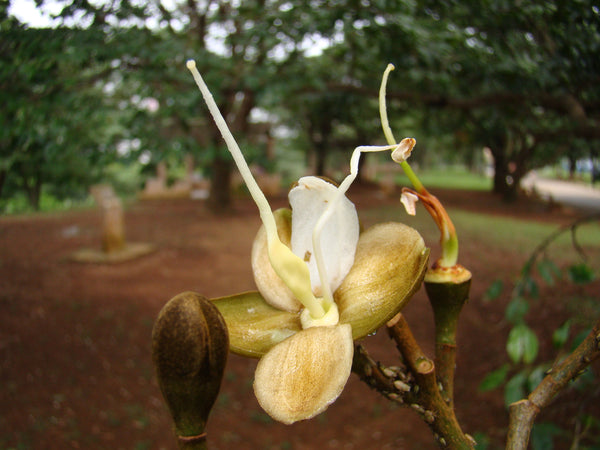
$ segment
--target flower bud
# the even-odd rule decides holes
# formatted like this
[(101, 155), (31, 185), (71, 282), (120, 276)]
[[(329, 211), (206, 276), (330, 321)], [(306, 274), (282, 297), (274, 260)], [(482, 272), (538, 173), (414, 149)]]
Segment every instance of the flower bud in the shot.
[(420, 234), (412, 228), (403, 224), (390, 222), (376, 225), (362, 233), (358, 243), (354, 264), (351, 270), (333, 296), (340, 310), (340, 323), (352, 324), (353, 338), (357, 339), (372, 333), (398, 313), (419, 288), (426, 272), (429, 252)]
[(171, 299), (162, 309), (155, 323), (152, 335), (153, 359), (160, 388), (175, 423), (175, 430), (181, 441), (188, 441), (187, 437), (203, 436), (206, 422), (219, 391), (229, 348), (227, 329), (224, 320), (216, 307), (207, 298), (192, 292), (184, 292)]

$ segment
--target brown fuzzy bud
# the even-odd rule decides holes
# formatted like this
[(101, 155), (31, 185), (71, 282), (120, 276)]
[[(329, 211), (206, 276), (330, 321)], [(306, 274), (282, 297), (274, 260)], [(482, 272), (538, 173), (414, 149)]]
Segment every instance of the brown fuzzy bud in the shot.
[(224, 320), (216, 307), (207, 298), (192, 292), (184, 292), (171, 299), (162, 309), (155, 323), (152, 335), (153, 345), (153, 359), (160, 388), (174, 421), (177, 435), (184, 438), (203, 435), (207, 419), (217, 397), (226, 363), (229, 346), (227, 330)]

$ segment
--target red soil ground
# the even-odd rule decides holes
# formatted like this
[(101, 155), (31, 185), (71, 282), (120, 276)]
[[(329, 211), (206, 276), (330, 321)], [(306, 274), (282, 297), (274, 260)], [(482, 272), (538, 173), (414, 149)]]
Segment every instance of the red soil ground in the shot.
[[(166, 301), (182, 291), (193, 290), (212, 298), (254, 288), (249, 259), (251, 244), (260, 222), (255, 206), (247, 199), (236, 199), (234, 211), (224, 216), (214, 216), (202, 203), (188, 200), (143, 201), (130, 205), (125, 216), (128, 240), (153, 243), (158, 247), (153, 254), (125, 263), (109, 265), (74, 263), (68, 256), (77, 249), (100, 245), (99, 212), (93, 211), (0, 218), (0, 448), (46, 449), (175, 449), (169, 418), (154, 377), (150, 349), (153, 321)], [(353, 376), (341, 396), (327, 411), (313, 420), (286, 426), (273, 422), (258, 406), (251, 389), (256, 361), (230, 355), (221, 392), (208, 424), (209, 448), (220, 449), (435, 449), (431, 433), (414, 412), (389, 402)], [(477, 388), (485, 374), (508, 361), (504, 347), (509, 325), (503, 318), (507, 295), (492, 303), (481, 300), (490, 283), (498, 277), (510, 283), (524, 259), (523, 254), (461, 237), (461, 260), (474, 274), (471, 299), (461, 316), (457, 367), (456, 410), (464, 429), (469, 433), (484, 432), (495, 444), (503, 441), (508, 419), (500, 390), (480, 394)], [(523, 201), (508, 207), (489, 194), (460, 191), (438, 193), (447, 206), (563, 225), (573, 218), (573, 213), (549, 209), (533, 201)], [(598, 383), (593, 390), (560, 399), (539, 419), (557, 421), (570, 431), (576, 427), (574, 418), (581, 407), (600, 418)], [(532, 322), (545, 338), (568, 316), (564, 293), (544, 289), (537, 319)], [(431, 354), (432, 318), (426, 298), (421, 290), (405, 310), (406, 317), (425, 350)], [(396, 350), (384, 331), (364, 341), (373, 357), (392, 366), (397, 358)], [(361, 212), (383, 203), (398, 209), (398, 200), (379, 197), (371, 190), (358, 188), (350, 195)], [(568, 295), (598, 299), (599, 283), (584, 287), (570, 287)], [(541, 360), (554, 357), (550, 344), (542, 344)], [(566, 440), (557, 442), (556, 448), (569, 448)], [(284, 198), (274, 200), (275, 205), (284, 205)]]

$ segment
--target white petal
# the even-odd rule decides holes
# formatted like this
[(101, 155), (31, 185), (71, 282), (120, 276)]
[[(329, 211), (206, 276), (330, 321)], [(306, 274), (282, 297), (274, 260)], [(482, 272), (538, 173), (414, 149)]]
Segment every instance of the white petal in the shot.
[(416, 215), (416, 203), (418, 200), (418, 196), (410, 192), (402, 192), (401, 197), (401, 202), (404, 206), (407, 213), (412, 216)]
[(326, 327), (316, 327), (303, 330), (273, 347), (259, 362), (255, 374), (254, 391), (260, 405), (271, 417), (283, 423), (290, 424), (297, 421), (311, 418), (325, 410), (341, 393), (350, 375), (353, 356), (353, 344), (351, 326), (346, 324)]
[[(296, 186), (289, 192), (289, 199), (292, 210), (292, 226), (291, 247), (293, 252), (308, 262), (313, 290), (316, 296), (321, 296), (321, 283), (314, 254), (312, 239), (313, 231), (317, 222), (335, 195), (337, 188), (332, 184), (320, 178), (310, 176), (301, 178)], [(324, 226), (321, 236), (321, 243), (326, 270), (331, 291), (335, 291), (349, 271), (353, 263), (359, 235), (359, 225), (358, 218), (354, 204), (345, 196), (341, 198), (331, 216)]]

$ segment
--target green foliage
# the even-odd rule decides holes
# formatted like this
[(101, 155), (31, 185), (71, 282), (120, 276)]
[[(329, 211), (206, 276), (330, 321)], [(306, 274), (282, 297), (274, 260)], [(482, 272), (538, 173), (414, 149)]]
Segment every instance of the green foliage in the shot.
[(537, 264), (538, 273), (542, 278), (547, 285), (552, 286), (555, 284), (555, 279), (560, 277), (560, 270), (557, 266), (552, 260), (548, 259), (541, 259)]
[(7, 198), (21, 192), (25, 194), (31, 206), (36, 209), (40, 207), (43, 188), (59, 199), (85, 196), (88, 185), (99, 179), (104, 164), (115, 156), (110, 147), (124, 134), (119, 120), (124, 114), (117, 112), (99, 82), (108, 63), (106, 53), (98, 50), (104, 42), (103, 36), (90, 30), (86, 31), (68, 28), (44, 29), (26, 29), (11, 21), (2, 26), (3, 55), (8, 63), (1, 66), (0, 79), (3, 85), (11, 88), (0, 90), (0, 100), (3, 106), (0, 116), (0, 174), (0, 193)]
[(594, 280), (595, 276), (592, 268), (588, 264), (584, 263), (581, 263), (572, 265), (568, 268), (568, 274), (571, 281), (577, 284), (585, 284), (590, 282)]
[(561, 326), (554, 330), (552, 337), (552, 342), (555, 348), (559, 348), (563, 347), (566, 343), (569, 337), (571, 325), (571, 320), (567, 320)]
[(534, 331), (522, 322), (511, 329), (507, 341), (506, 346), (507, 352), (513, 363), (516, 364), (522, 361), (526, 364), (529, 364), (533, 362), (537, 356), (539, 348), (539, 341)]
[[(549, 245), (558, 243), (562, 235), (568, 233), (574, 237), (578, 227), (584, 224), (587, 220), (579, 220), (550, 234), (542, 243), (538, 245), (523, 266), (513, 289), (505, 311), (505, 319), (511, 326), (506, 342), (506, 348), (509, 361), (497, 369), (487, 374), (480, 384), (480, 390), (491, 390), (504, 386), (504, 399), (507, 406), (527, 396), (539, 386), (551, 370), (555, 362), (563, 355), (574, 350), (590, 332), (590, 328), (584, 330), (572, 337), (577, 321), (577, 311), (573, 310), (573, 316), (569, 317), (548, 336), (554, 348), (559, 352), (554, 361), (537, 362), (540, 345), (539, 336), (527, 323), (533, 321), (540, 312), (540, 289), (547, 288), (560, 289), (566, 282), (583, 283), (594, 280), (594, 271), (590, 265), (581, 261), (577, 263), (567, 262), (566, 268), (562, 268), (549, 257)], [(553, 448), (556, 436), (570, 435), (552, 423), (540, 423), (534, 427), (531, 437), (531, 446), (535, 449)], [(571, 385), (572, 389), (590, 389), (591, 383), (598, 383), (592, 371), (589, 367)], [(497, 280), (488, 289), (496, 298), (502, 293)], [(573, 241), (578, 246), (575, 253), (581, 259), (582, 251), (579, 242)], [(561, 252), (561, 265), (565, 265), (565, 252)], [(576, 420), (580, 420), (582, 416), (578, 416)]]
[(476, 450), (488, 450), (490, 447), (490, 440), (488, 436), (484, 433), (482, 432), (478, 432), (473, 434), (473, 437), (478, 445), (475, 446)]
[(502, 281), (503, 280), (495, 280), (488, 288), (485, 293), (483, 297), (484, 301), (492, 301), (498, 299), (501, 294), (503, 290), (504, 285)]
[[(346, 0), (318, 6), (295, 0), (287, 3), (252, 1), (222, 4), (218, 9), (191, 1), (191, 7), (175, 4), (157, 9), (152, 4), (67, 2), (59, 15), (60, 26), (52, 31), (27, 28), (8, 16), (1, 21), (3, 63), (0, 75), (3, 102), (0, 162), (3, 197), (25, 192), (34, 205), (42, 187), (61, 197), (84, 192), (89, 184), (104, 178), (103, 167), (116, 159), (115, 144), (137, 138), (140, 143), (122, 163), (150, 154), (151, 163), (189, 153), (209, 166), (224, 153), (207, 153), (203, 149), (220, 147), (220, 136), (212, 129), (198, 93), (184, 67), (185, 58), (194, 57), (237, 136), (252, 136), (250, 113), (258, 107), (295, 134), (300, 151), (314, 152), (322, 172), (338, 151), (349, 152), (354, 146), (382, 142), (376, 98), (382, 71), (389, 61), (397, 67), (390, 80), (388, 100), (391, 124), (399, 138), (411, 133), (420, 141), (413, 158), (417, 163), (437, 165), (440, 161), (476, 167), (483, 146), (491, 147), (498, 175), (494, 187), (513, 163), (518, 169), (511, 174), (514, 190), (525, 170), (586, 147), (585, 139), (597, 139), (594, 115), (588, 110), (597, 98), (598, 11), (583, 2), (545, 2), (543, 6), (519, 6), (491, 0), (475, 5), (459, 2), (357, 2)], [(431, 186), (461, 181), (461, 187), (489, 189), (490, 179), (456, 176), (444, 179), (447, 167), (424, 182)], [(307, 43), (326, 40), (331, 44), (320, 53)], [(222, 30), (219, 36), (209, 35), (215, 29)], [(155, 100), (158, 110), (147, 107)], [(210, 45), (218, 40), (220, 49)]]
[(531, 446), (533, 450), (554, 450), (554, 436), (562, 433), (562, 430), (558, 426), (552, 423), (544, 422), (534, 424), (531, 433)]
[(512, 299), (507, 306), (505, 312), (505, 317), (507, 321), (513, 325), (518, 325), (523, 323), (525, 316), (529, 310), (530, 306), (529, 302), (521, 296), (517, 296)]
[(505, 364), (497, 369), (487, 374), (480, 384), (478, 389), (483, 392), (493, 390), (503, 385), (506, 380), (510, 368), (510, 364)]
[(525, 397), (526, 393), (527, 374), (523, 370), (509, 379), (505, 386), (504, 393), (504, 400), (506, 407), (513, 403)]

